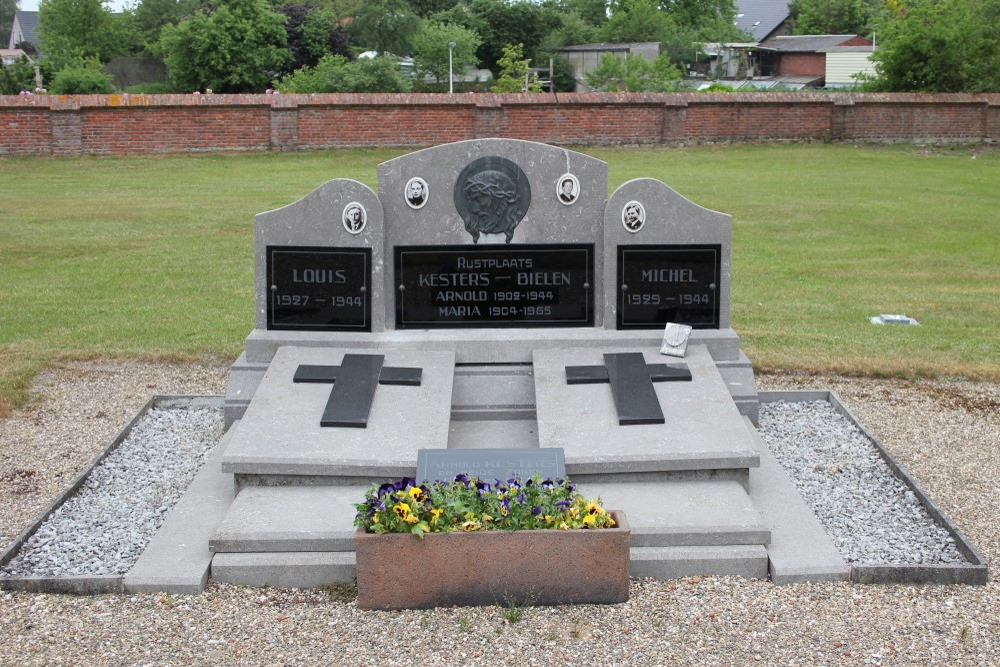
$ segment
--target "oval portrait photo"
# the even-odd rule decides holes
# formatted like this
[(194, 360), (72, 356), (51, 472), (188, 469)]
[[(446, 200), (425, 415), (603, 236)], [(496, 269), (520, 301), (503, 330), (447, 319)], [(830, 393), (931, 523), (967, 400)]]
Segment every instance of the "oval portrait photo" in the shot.
[(422, 208), (427, 202), (429, 193), (428, 186), (425, 180), (419, 177), (413, 177), (406, 183), (404, 195), (406, 201), (409, 206), (414, 209)]
[(570, 173), (566, 173), (559, 178), (556, 184), (556, 190), (557, 196), (560, 202), (565, 205), (570, 205), (574, 203), (579, 196), (580, 190), (580, 185), (576, 176)]
[(345, 208), (343, 212), (343, 224), (346, 230), (353, 234), (358, 234), (364, 229), (367, 219), (367, 214), (363, 206), (357, 202), (350, 202)]
[(630, 232), (638, 232), (643, 226), (645, 222), (645, 210), (643, 206), (640, 202), (634, 200), (629, 202), (622, 208), (622, 222), (625, 228)]

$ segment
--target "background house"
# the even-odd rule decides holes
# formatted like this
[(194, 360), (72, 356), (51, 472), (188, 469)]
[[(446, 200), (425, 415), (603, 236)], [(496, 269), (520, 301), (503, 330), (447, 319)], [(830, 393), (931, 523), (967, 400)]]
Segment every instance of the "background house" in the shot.
[(37, 32), (38, 26), (38, 11), (25, 11), (17, 10), (14, 15), (13, 24), (9, 40), (6, 46), (9, 49), (14, 49), (20, 42), (25, 41), (29, 42), (40, 51), (40, 43)]
[(867, 71), (872, 67), (868, 57), (875, 49), (871, 40), (855, 35), (798, 35), (794, 36), (776, 36), (760, 44), (757, 48), (761, 76), (810, 77), (817, 81), (816, 85), (825, 85), (828, 72), (828, 62), (833, 65), (834, 85), (848, 85), (855, 82), (850, 76), (859, 71)]
[(561, 48), (559, 52), (569, 65), (576, 83), (574, 92), (589, 92), (593, 90), (586, 84), (586, 74), (596, 68), (601, 57), (605, 54), (611, 54), (622, 59), (629, 54), (638, 55), (651, 62), (655, 60), (660, 54), (660, 46), (658, 42), (641, 42), (639, 43), (596, 43), (568, 46)]
[(776, 36), (790, 34), (788, 0), (737, 0), (736, 26), (753, 36), (755, 42), (761, 42)]

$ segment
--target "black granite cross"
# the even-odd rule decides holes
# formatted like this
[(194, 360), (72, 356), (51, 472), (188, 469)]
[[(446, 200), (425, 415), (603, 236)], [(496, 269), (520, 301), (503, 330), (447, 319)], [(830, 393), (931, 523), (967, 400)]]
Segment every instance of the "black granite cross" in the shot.
[(691, 381), (692, 377), (687, 365), (647, 364), (642, 353), (610, 353), (604, 355), (606, 366), (566, 366), (567, 384), (610, 383), (620, 425), (655, 424), (666, 423), (652, 382), (668, 381)]
[(378, 384), (417, 386), (421, 384), (422, 368), (405, 368), (383, 367), (384, 355), (345, 354), (340, 366), (300, 365), (292, 380), (297, 383), (334, 383), (320, 423), (322, 427), (337, 426), (366, 428), (376, 389)]

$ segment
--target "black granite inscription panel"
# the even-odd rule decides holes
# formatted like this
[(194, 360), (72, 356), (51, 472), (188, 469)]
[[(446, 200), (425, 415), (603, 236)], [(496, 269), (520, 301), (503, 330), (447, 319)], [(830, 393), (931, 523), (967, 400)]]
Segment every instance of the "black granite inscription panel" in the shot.
[(268, 289), (267, 328), (271, 330), (350, 331), (371, 331), (370, 283), (371, 279), (371, 248), (334, 248), (287, 246), (267, 246), (266, 253)]
[(689, 325), (697, 329), (719, 328), (720, 305), (721, 245), (639, 245), (618, 247), (617, 284), (618, 294), (617, 325), (619, 329), (662, 329), (667, 322)]
[(396, 328), (458, 328), (592, 326), (594, 319), (593, 296), (593, 278), (594, 248), (592, 244), (526, 244), (485, 248), (468, 246), (427, 246), (397, 247), (395, 253)]
[(538, 473), (543, 479), (565, 477), (565, 465), (564, 450), (560, 448), (511, 449), (450, 449), (418, 450), (417, 477), (418, 482), (451, 481), (460, 473), (491, 482), (495, 479), (506, 480), (516, 474), (523, 482)]

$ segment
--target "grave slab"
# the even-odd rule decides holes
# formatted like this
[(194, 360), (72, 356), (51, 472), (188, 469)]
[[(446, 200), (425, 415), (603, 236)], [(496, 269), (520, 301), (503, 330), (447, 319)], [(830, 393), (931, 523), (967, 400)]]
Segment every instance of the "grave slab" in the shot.
[(683, 546), (765, 545), (770, 541), (770, 530), (763, 516), (739, 483), (731, 480), (715, 481), (680, 481), (652, 483), (588, 483), (579, 485), (578, 490), (587, 498), (600, 497), (605, 507), (624, 511), (632, 528), (630, 543), (632, 547)]
[(642, 352), (647, 364), (662, 364), (666, 358), (659, 354), (659, 348), (617, 349), (602, 351), (585, 348), (534, 351), (535, 384), (540, 447), (564, 447), (568, 474), (575, 475), (717, 470), (747, 469), (759, 466), (759, 453), (743, 426), (743, 420), (709, 353), (702, 345), (690, 346), (684, 359), (668, 358), (671, 363), (687, 363), (692, 375), (691, 382), (657, 382), (653, 386), (666, 423), (620, 425), (609, 384), (567, 384), (566, 367), (603, 364), (607, 352)]
[(222, 471), (239, 475), (262, 476), (282, 476), (282, 483), (294, 476), (350, 476), (391, 477), (413, 473), (418, 450), (447, 447), (455, 354), (447, 352), (384, 350), (385, 366), (423, 369), (421, 386), (379, 385), (375, 391), (367, 427), (322, 427), (321, 420), (331, 393), (330, 383), (295, 383), (292, 378), (301, 365), (339, 366), (348, 350), (287, 347), (278, 350), (243, 418), (238, 425), (222, 462)]

